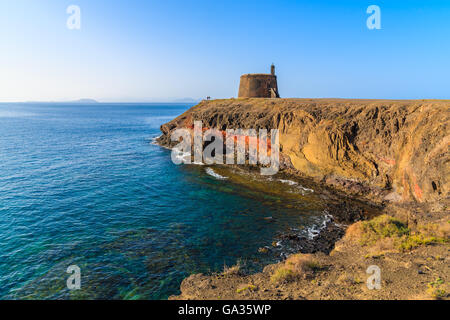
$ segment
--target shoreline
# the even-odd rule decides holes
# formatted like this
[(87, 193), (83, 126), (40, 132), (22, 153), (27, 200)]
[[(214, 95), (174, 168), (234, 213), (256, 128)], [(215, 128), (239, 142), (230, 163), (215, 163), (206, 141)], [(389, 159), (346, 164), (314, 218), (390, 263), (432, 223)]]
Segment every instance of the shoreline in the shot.
[[(415, 223), (440, 223), (444, 230), (446, 240), (421, 244), (407, 250), (399, 250), (384, 242), (368, 245), (361, 245), (359, 236), (354, 236), (354, 230), (360, 228), (362, 223), (372, 222), (359, 222), (349, 225), (343, 237), (335, 243), (334, 249), (328, 254), (321, 252), (310, 254), (294, 253), (282, 262), (267, 265), (262, 272), (254, 274), (246, 274), (238, 269), (234, 272), (224, 271), (223, 273), (207, 275), (201, 274), (194, 274), (186, 278), (180, 286), (181, 294), (169, 297), (169, 300), (254, 300), (330, 299), (334, 300), (365, 299), (414, 299), (425, 300), (450, 298), (448, 281), (450, 280), (448, 229), (445, 213), (441, 211), (440, 218), (435, 219), (423, 218)], [(381, 290), (369, 290), (365, 281), (368, 279), (367, 268), (374, 265), (381, 269)], [(402, 216), (402, 208), (389, 208), (381, 217)], [(427, 215), (426, 209), (416, 207), (423, 215)], [(287, 274), (283, 273), (284, 269), (291, 272)], [(410, 228), (415, 229), (411, 223)]]
[[(308, 253), (322, 252), (327, 254), (332, 251), (336, 242), (343, 236), (348, 226), (355, 222), (381, 214), (384, 204), (372, 202), (366, 199), (360, 199), (351, 195), (344, 194), (341, 190), (336, 190), (322, 183), (318, 183), (313, 180), (306, 182), (307, 178), (292, 174), (292, 171), (286, 170), (281, 170), (277, 175), (277, 181), (291, 185), (295, 185), (305, 192), (317, 192), (320, 198), (327, 198), (326, 207), (323, 213), (328, 219), (319, 230), (311, 230), (315, 236), (306, 236), (290, 231), (280, 235), (279, 239), (290, 243), (292, 247), (297, 247), (297, 252)], [(205, 166), (205, 173), (213, 177), (226, 183), (237, 183), (231, 179), (223, 172), (242, 174), (258, 174), (255, 170), (258, 166), (238, 165), (209, 165), (191, 162), (193, 163), (187, 165), (200, 166)], [(172, 146), (162, 145), (158, 140), (164, 135), (159, 135), (152, 143), (168, 150), (172, 150)], [(270, 183), (273, 181), (271, 176), (265, 183)], [(288, 256), (284, 253), (282, 253), (285, 259)], [(246, 186), (245, 181), (242, 185)], [(308, 187), (303, 186), (306, 183)]]
[[(319, 227), (315, 225), (307, 229), (307, 235), (301, 234), (293, 230), (282, 232), (275, 238), (271, 246), (264, 246), (259, 249), (260, 253), (268, 254), (273, 250), (280, 246), (284, 248), (277, 251), (280, 256), (281, 261), (285, 260), (291, 255), (296, 253), (329, 255), (333, 250), (336, 244), (345, 234), (346, 229), (353, 223), (361, 220), (381, 214), (382, 210), (382, 205), (362, 200), (342, 193), (323, 184), (319, 184), (314, 181), (306, 181), (304, 177), (300, 177), (289, 172), (283, 171), (276, 175), (276, 179), (270, 178), (265, 181), (267, 185), (276, 181), (283, 184), (299, 186), (302, 189), (311, 191), (323, 199), (326, 198), (326, 207), (323, 212), (324, 220)], [(238, 183), (230, 177), (234, 174), (242, 176), (247, 175), (258, 175), (257, 167), (242, 166), (236, 165), (209, 165), (192, 163), (191, 166), (204, 166), (205, 173), (216, 179), (228, 184)], [(159, 144), (157, 138), (153, 143), (167, 150), (172, 150), (171, 146), (164, 146)], [(268, 264), (263, 265), (264, 269), (269, 268), (275, 264)], [(246, 276), (254, 275), (259, 273), (245, 273)], [(240, 265), (241, 273), (246, 265)], [(215, 174), (207, 173), (210, 168)], [(176, 299), (177, 296), (172, 296), (168, 299)], [(216, 275), (212, 274), (207, 276), (213, 277)], [(188, 276), (184, 281), (191, 279)], [(259, 188), (254, 190), (262, 192)], [(240, 184), (246, 186), (246, 182)], [(303, 185), (308, 185), (308, 187), (303, 187)]]

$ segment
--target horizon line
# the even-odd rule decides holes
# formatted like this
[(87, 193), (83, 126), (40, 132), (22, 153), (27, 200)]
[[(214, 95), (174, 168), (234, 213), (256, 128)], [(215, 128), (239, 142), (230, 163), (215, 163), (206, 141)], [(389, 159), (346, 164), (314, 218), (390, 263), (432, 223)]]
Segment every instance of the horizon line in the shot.
[[(180, 99), (177, 102), (177, 99), (164, 100), (142, 101), (100, 101), (93, 99), (78, 99), (80, 100), (58, 101), (47, 101), (43, 100), (29, 101), (0, 101), (0, 104), (5, 104), (9, 103), (14, 104), (30, 104), (37, 103), (64, 104), (83, 104), (87, 105), (104, 104), (151, 104), (164, 103), (168, 104), (191, 103), (198, 103), (208, 99), (188, 99), (184, 100)], [(302, 99), (306, 100), (311, 99), (311, 100), (320, 99), (351, 100), (388, 100), (409, 101), (413, 100), (417, 101), (430, 100), (438, 100), (445, 101), (450, 100), (450, 96), (449, 98), (360, 98), (338, 97), (285, 97), (281, 98), (273, 98), (274, 100), (279, 99)], [(257, 98), (242, 98), (232, 97), (230, 98), (221, 98), (211, 99), (210, 101), (216, 100), (247, 99), (259, 99)], [(268, 99), (266, 98), (260, 98), (263, 99)], [(88, 100), (90, 101), (83, 101)]]

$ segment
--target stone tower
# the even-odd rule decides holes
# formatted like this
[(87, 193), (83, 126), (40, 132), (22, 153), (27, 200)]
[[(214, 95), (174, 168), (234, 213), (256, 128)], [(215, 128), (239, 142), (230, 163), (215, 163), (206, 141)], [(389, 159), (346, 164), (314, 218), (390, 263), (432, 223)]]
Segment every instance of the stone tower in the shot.
[(245, 74), (241, 76), (240, 80), (240, 84), (238, 96), (240, 98), (279, 98), (278, 88), (277, 83), (277, 78), (275, 74), (275, 67), (272, 63), (271, 68), (271, 74)]

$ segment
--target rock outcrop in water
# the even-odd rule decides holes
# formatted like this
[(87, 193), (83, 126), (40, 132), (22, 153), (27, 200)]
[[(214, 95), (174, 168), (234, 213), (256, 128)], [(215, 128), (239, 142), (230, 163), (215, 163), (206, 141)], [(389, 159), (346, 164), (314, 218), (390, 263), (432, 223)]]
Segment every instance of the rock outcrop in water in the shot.
[(204, 127), (224, 129), (280, 129), (280, 146), (282, 154), (290, 160), (291, 168), (284, 168), (292, 173), (310, 177), (351, 193), (394, 202), (425, 202), (448, 198), (450, 169), (449, 170), (450, 140), (449, 130), (450, 100), (355, 100), (333, 99), (231, 99), (223, 100), (203, 101), (172, 121), (161, 126), (163, 134), (158, 141), (163, 145), (171, 146), (170, 135), (175, 128), (191, 128), (194, 121), (201, 120)]

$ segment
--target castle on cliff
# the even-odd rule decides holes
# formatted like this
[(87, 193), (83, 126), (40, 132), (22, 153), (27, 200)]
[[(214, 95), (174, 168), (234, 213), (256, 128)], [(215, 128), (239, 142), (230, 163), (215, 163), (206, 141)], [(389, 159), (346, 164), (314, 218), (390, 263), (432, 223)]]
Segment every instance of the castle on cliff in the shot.
[(272, 63), (271, 68), (271, 74), (245, 74), (241, 76), (238, 97), (241, 98), (280, 98), (277, 83), (277, 78), (275, 74), (275, 67)]

